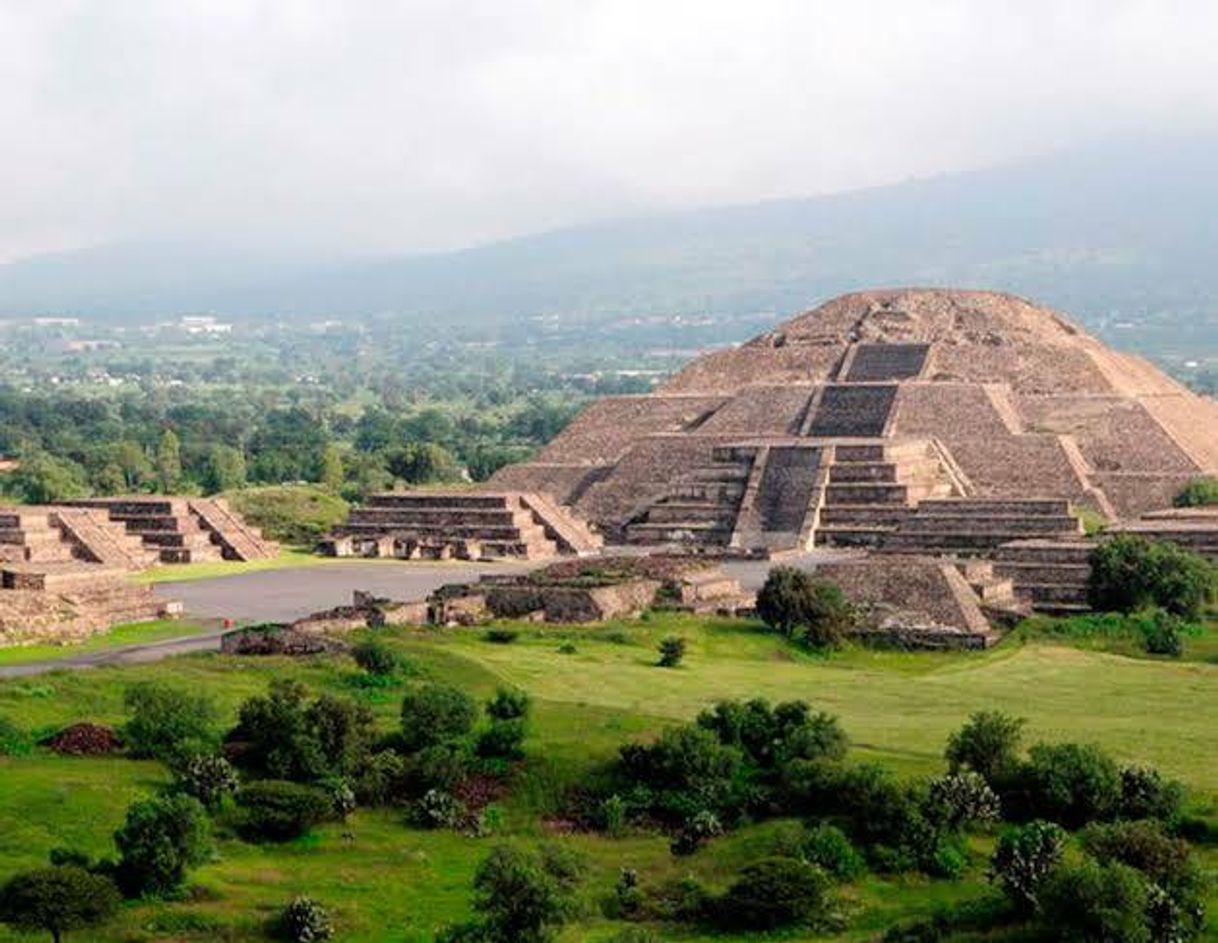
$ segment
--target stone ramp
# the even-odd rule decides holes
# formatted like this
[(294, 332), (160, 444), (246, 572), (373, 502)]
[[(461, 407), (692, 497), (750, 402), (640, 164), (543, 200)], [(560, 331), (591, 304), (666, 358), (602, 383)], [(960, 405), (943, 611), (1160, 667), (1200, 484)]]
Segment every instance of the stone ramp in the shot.
[(145, 548), (141, 539), (128, 533), (124, 527), (112, 522), (105, 511), (88, 508), (58, 507), (50, 516), (56, 521), (67, 540), (74, 544), (81, 556), (94, 562), (131, 571), (142, 570), (157, 561), (158, 554)]
[(596, 533), (568, 507), (562, 507), (547, 496), (539, 493), (525, 493), (520, 496), (522, 504), (532, 512), (536, 522), (544, 528), (547, 538), (555, 542), (560, 552), (577, 555), (597, 554), (603, 545), (603, 539)]
[(212, 541), (219, 544), (226, 559), (245, 561), (275, 558), (280, 549), (277, 543), (265, 539), (257, 529), (250, 526), (228, 506), (227, 502), (220, 498), (205, 499), (189, 499), (188, 508), (199, 520), (205, 529), (210, 532)]
[(854, 385), (832, 384), (824, 388), (811, 419), (807, 435), (816, 438), (869, 438), (884, 436), (896, 400), (897, 388), (896, 384), (862, 384)]

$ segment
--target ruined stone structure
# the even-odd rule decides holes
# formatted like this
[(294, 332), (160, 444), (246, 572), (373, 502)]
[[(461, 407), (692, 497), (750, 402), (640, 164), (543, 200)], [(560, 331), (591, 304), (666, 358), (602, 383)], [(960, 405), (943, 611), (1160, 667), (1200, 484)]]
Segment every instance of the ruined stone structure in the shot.
[[(170, 563), (186, 563), (226, 559), (244, 561), (274, 557), (279, 551), (278, 545), (265, 539), (257, 529), (250, 526), (220, 498), (187, 498), (167, 496), (130, 496), (91, 499), (74, 502), (75, 513), (97, 524), (103, 521), (118, 525), (120, 530), (134, 540), (134, 546), (143, 550), (143, 566), (153, 562)], [(66, 507), (61, 514), (71, 513)]]
[(177, 614), (179, 607), (156, 597), (149, 586), (133, 584), (126, 579), (127, 574), (150, 563), (150, 556), (140, 543), (102, 514), (84, 509), (56, 507), (0, 506), (0, 646), (50, 641), (74, 641), (105, 630), (116, 624), (154, 619)]
[(560, 554), (582, 555), (598, 551), (602, 540), (581, 521), (545, 495), (533, 493), (478, 491), (428, 491), (386, 493), (370, 496), (364, 506), (351, 510), (348, 520), (323, 542), (322, 551), (337, 556), (397, 557), (403, 559), (475, 559), (505, 557), (543, 559)]
[(1080, 532), (1069, 507), (1086, 506), (1114, 521), (1166, 506), (1185, 481), (1218, 471), (1218, 405), (1196, 396), (1138, 357), (1110, 350), (1056, 313), (1007, 295), (967, 291), (895, 290), (850, 294), (793, 319), (754, 341), (697, 359), (653, 395), (601, 399), (589, 407), (532, 462), (503, 468), (492, 481), (493, 486), (545, 492), (619, 540), (638, 543), (688, 543), (781, 549), (825, 544), (909, 551), (987, 552), (1008, 540), (1062, 537)]

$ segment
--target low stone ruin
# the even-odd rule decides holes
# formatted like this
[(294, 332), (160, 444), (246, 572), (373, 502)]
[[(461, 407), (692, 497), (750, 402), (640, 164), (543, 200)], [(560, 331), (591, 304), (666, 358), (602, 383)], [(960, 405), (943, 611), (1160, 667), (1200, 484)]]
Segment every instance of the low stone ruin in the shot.
[(272, 655), (303, 656), (345, 651), (345, 645), (318, 632), (306, 631), (281, 623), (265, 623), (240, 628), (227, 632), (221, 637), (221, 650), (224, 654), (252, 656), (268, 656)]

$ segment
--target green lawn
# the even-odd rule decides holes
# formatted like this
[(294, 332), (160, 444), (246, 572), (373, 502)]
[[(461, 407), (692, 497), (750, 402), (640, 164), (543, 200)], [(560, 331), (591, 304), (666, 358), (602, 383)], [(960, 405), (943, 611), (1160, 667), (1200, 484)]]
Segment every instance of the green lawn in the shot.
[[(1211, 747), (1218, 710), (1218, 664), (1145, 660), (1031, 640), (982, 654), (905, 654), (850, 650), (822, 659), (800, 653), (746, 623), (657, 615), (646, 621), (563, 631), (526, 626), (511, 645), (486, 642), (481, 631), (395, 631), (386, 635), (427, 676), (451, 680), (483, 698), (503, 681), (524, 687), (536, 698), (528, 761), (505, 805), (508, 831), (523, 841), (542, 834), (540, 819), (561, 789), (628, 739), (647, 735), (721, 697), (801, 698), (840, 715), (859, 752), (916, 775), (939, 771), (944, 737), (976, 709), (993, 706), (1029, 718), (1029, 738), (1096, 740), (1121, 758), (1152, 763), (1190, 783), (1197, 809), (1212, 816), (1218, 796), (1218, 758)], [(221, 835), (216, 859), (193, 874), (191, 900), (128, 906), (116, 922), (100, 931), (68, 937), (109, 943), (259, 940), (266, 919), (295, 893), (307, 892), (333, 907), (343, 941), (427, 942), (438, 925), (467, 915), (471, 873), (491, 840), (407, 828), (399, 811), (361, 810), (353, 817), (353, 841), (333, 825), (289, 846), (254, 846)], [(243, 698), (263, 690), (272, 676), (295, 675), (311, 686), (366, 699), (387, 731), (395, 722), (402, 689), (362, 689), (352, 684), (353, 668), (346, 659), (254, 659), (207, 654), (139, 665), (0, 682), (0, 713), (39, 733), (81, 719), (121, 723), (123, 686), (136, 679), (159, 678), (213, 693), (230, 719)], [(64, 759), (37, 750), (29, 756), (0, 760), (0, 876), (43, 862), (50, 847), (67, 844), (104, 854), (131, 798), (155, 790), (166, 776), (157, 765), (121, 759)], [(617, 840), (583, 835), (560, 839), (576, 847), (589, 862), (585, 920), (563, 932), (563, 943), (607, 941), (622, 926), (600, 918), (594, 902), (609, 891), (621, 866), (636, 867), (647, 881), (693, 872), (720, 887), (741, 864), (768, 853), (778, 822), (741, 829), (688, 859), (673, 859), (663, 836), (637, 833)], [(986, 840), (980, 839), (965, 881), (868, 878), (844, 890), (851, 921), (842, 941), (873, 940), (896, 919), (929, 912), (936, 903), (981, 894)], [(685, 663), (675, 671), (654, 667), (657, 640), (675, 630), (690, 640)], [(727, 943), (744, 937), (665, 933), (662, 939)], [(567, 639), (577, 645), (573, 655), (558, 651)], [(1218, 854), (1208, 851), (1204, 863), (1218, 867)]]
[(284, 548), (273, 558), (248, 561), (220, 561), (152, 566), (130, 577), (134, 582), (152, 584), (202, 580), (225, 576), (279, 569), (317, 565), (336, 562), (333, 558), (327, 558), (302, 548)]

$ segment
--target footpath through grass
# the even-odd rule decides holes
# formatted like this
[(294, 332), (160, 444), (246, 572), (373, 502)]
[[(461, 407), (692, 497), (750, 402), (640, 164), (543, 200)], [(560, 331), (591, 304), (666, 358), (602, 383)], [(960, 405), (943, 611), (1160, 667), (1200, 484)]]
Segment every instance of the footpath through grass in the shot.
[[(121, 724), (123, 688), (134, 680), (158, 679), (213, 695), (231, 724), (242, 700), (264, 690), (272, 677), (295, 676), (314, 689), (364, 700), (385, 732), (395, 728), (404, 687), (423, 677), (448, 680), (485, 699), (501, 682), (520, 686), (535, 697), (526, 761), (505, 801), (503, 835), (524, 842), (539, 840), (564, 788), (615, 754), (622, 742), (651, 735), (722, 697), (800, 698), (840, 716), (858, 754), (919, 776), (939, 772), (945, 738), (974, 710), (994, 707), (1028, 718), (1028, 739), (1096, 741), (1122, 760), (1151, 763), (1189, 783), (1195, 810), (1212, 817), (1218, 797), (1218, 757), (1212, 749), (1214, 720), (1218, 717), (1218, 665), (1130, 658), (1040, 641), (1008, 644), (988, 653), (908, 654), (851, 649), (826, 657), (808, 656), (748, 623), (656, 614), (645, 620), (584, 629), (556, 629), (523, 624), (510, 644), (491, 643), (482, 630), (389, 631), (382, 636), (410, 660), (415, 673), (389, 687), (366, 687), (345, 655), (299, 659), (191, 655), (148, 664), (0, 681), (0, 714), (39, 734), (79, 720)], [(472, 872), (494, 840), (408, 827), (402, 810), (357, 810), (348, 837), (334, 824), (288, 845), (251, 845), (221, 833), (216, 859), (193, 873), (188, 899), (126, 906), (115, 923), (77, 938), (109, 943), (264, 940), (265, 921), (296, 893), (308, 893), (332, 908), (342, 941), (426, 943), (441, 924), (468, 916)], [(44, 862), (51, 847), (71, 845), (96, 854), (112, 854), (111, 836), (132, 799), (154, 792), (168, 777), (162, 766), (119, 758), (62, 758), (37, 748), (31, 755), (0, 759), (0, 877)], [(604, 943), (624, 926), (601, 917), (596, 902), (610, 892), (621, 866), (637, 867), (645, 883), (692, 873), (720, 888), (741, 865), (771, 852), (781, 821), (743, 828), (688, 858), (672, 858), (665, 835), (635, 831), (618, 840), (594, 835), (562, 836), (589, 864), (584, 917), (561, 934), (562, 943)], [(869, 877), (843, 889), (851, 926), (834, 940), (874, 941), (896, 919), (928, 914), (937, 903), (981, 895), (989, 839), (980, 837), (962, 881)], [(658, 639), (672, 632), (686, 636), (689, 651), (678, 669), (655, 668)], [(735, 943), (751, 937), (661, 930), (659, 938), (694, 943)], [(1208, 848), (1200, 858), (1212, 870), (1218, 856)], [(22, 939), (0, 928), (2, 943)], [(820, 939), (796, 932), (787, 941)]]

